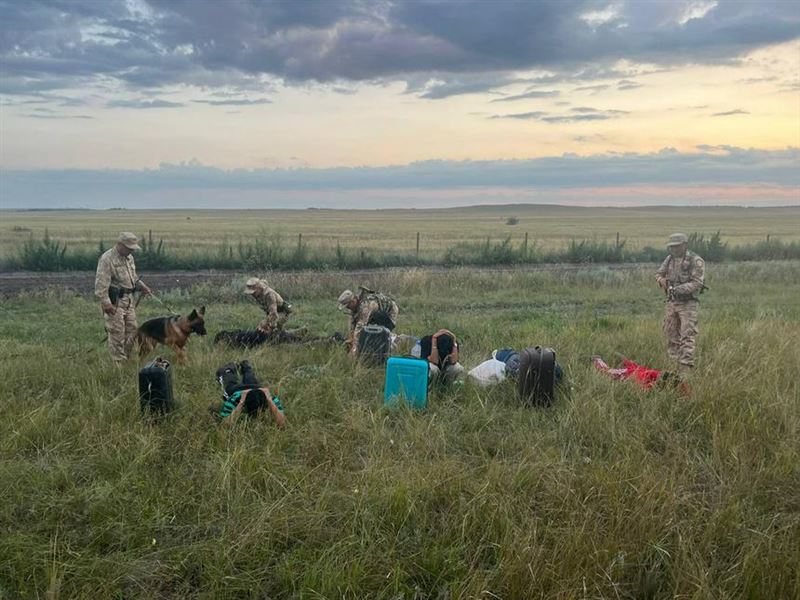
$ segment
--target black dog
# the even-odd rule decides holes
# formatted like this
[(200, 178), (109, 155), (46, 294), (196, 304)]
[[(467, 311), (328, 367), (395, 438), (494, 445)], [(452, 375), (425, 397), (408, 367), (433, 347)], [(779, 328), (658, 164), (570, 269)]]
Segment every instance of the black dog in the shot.
[(254, 348), (265, 344), (272, 345), (286, 344), (309, 345), (324, 343), (331, 343), (338, 344), (343, 342), (343, 336), (337, 332), (328, 337), (298, 335), (292, 331), (280, 330), (267, 333), (257, 330), (231, 330), (218, 332), (213, 340), (215, 344), (223, 343), (232, 347), (247, 348)]

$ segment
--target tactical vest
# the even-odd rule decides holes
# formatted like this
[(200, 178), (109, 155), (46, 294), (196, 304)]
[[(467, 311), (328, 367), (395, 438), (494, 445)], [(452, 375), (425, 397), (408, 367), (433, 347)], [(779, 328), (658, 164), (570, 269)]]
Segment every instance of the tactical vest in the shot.
[(369, 302), (373, 301), (377, 302), (380, 311), (389, 313), (392, 309), (394, 301), (390, 297), (379, 292), (367, 294), (360, 302)]
[[(691, 280), (694, 260), (698, 256), (694, 252), (687, 250), (687, 251), (678, 268), (678, 280), (670, 282), (676, 285), (687, 283)], [(668, 264), (667, 265), (667, 274), (669, 274), (669, 270), (675, 258), (670, 255)]]
[[(377, 303), (378, 307), (378, 312), (381, 312), (389, 314), (393, 307), (394, 302), (391, 297), (379, 292), (370, 292), (359, 297), (359, 308), (363, 303), (368, 303), (373, 301)], [(360, 309), (353, 310), (352, 321), (354, 327), (358, 319), (359, 310)]]
[[(677, 274), (670, 273), (673, 267), (674, 256), (668, 256), (667, 271), (667, 276), (670, 284), (676, 286), (687, 283), (691, 281), (694, 268), (695, 261), (699, 256), (688, 249), (685, 255), (677, 267)], [(705, 285), (699, 291), (691, 295), (691, 299), (698, 300), (700, 294), (704, 293)], [(673, 274), (676, 278), (670, 279)]]

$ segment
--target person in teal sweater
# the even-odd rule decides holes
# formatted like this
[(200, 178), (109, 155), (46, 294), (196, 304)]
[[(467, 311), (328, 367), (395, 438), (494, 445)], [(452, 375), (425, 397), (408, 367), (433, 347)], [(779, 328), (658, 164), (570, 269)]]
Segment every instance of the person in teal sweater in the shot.
[(230, 363), (219, 368), (216, 373), (216, 377), (222, 388), (223, 396), (223, 403), (218, 416), (227, 424), (231, 425), (235, 423), (243, 412), (248, 416), (256, 416), (268, 409), (278, 426), (283, 427), (287, 423), (282, 404), (278, 396), (273, 396), (269, 388), (260, 384), (249, 361), (245, 360), (238, 364), (238, 370), (241, 374), (240, 381), (236, 363)]

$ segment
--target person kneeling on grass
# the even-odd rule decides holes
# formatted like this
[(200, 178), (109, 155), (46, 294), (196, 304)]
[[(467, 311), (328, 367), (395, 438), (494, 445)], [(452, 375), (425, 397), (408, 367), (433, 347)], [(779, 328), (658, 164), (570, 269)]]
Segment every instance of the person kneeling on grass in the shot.
[(236, 363), (230, 363), (218, 369), (216, 373), (216, 377), (222, 387), (223, 397), (223, 403), (218, 415), (224, 422), (231, 425), (237, 421), (242, 412), (249, 416), (257, 416), (268, 408), (277, 425), (282, 427), (286, 425), (286, 418), (279, 398), (272, 395), (268, 387), (261, 386), (249, 361), (245, 360), (238, 364), (238, 370), (242, 373), (240, 382)]
[(455, 335), (447, 329), (441, 329), (432, 335), (423, 337), (420, 341), (421, 357), (428, 361), (429, 373), (429, 385), (436, 383), (451, 384), (464, 378), (465, 369), (459, 362), (459, 346)]

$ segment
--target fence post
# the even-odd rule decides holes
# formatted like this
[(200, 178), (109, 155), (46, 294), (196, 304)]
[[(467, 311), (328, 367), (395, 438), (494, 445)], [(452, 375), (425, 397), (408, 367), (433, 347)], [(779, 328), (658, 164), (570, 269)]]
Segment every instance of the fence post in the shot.
[(616, 240), (615, 244), (616, 248), (619, 248), (620, 244), (620, 233), (618, 232), (616, 232)]
[(525, 232), (524, 236), (523, 249), (523, 255), (526, 259), (527, 258), (528, 254), (528, 232)]
[(766, 242), (769, 243), (770, 239), (770, 234), (768, 233), (766, 237)]
[(299, 254), (302, 250), (302, 233), (298, 233), (298, 245), (297, 250)]
[(416, 232), (416, 256), (417, 260), (419, 259), (420, 245), (420, 232)]

